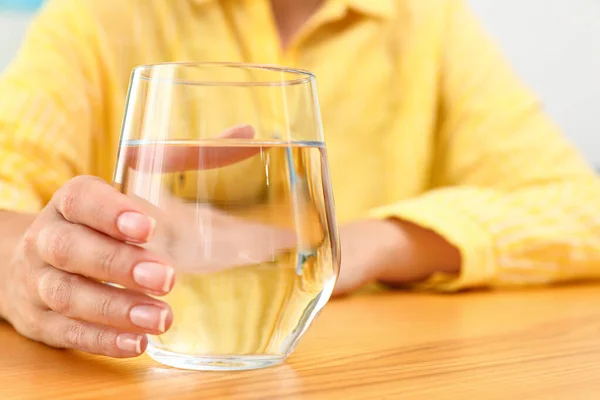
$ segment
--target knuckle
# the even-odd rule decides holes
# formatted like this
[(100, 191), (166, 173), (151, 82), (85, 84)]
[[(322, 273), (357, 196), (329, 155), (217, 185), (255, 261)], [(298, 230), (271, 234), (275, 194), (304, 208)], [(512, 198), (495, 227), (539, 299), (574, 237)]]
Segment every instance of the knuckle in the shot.
[[(84, 219), (91, 220), (97, 220), (105, 213), (106, 203), (91, 195), (91, 192), (102, 194), (98, 191), (100, 184), (104, 185), (106, 184), (101, 178), (90, 176), (79, 176), (72, 179), (59, 190), (59, 195), (55, 202), (58, 212), (67, 220), (73, 222), (79, 222)], [(87, 206), (82, 200), (86, 197)], [(94, 206), (89, 206), (91, 201)]]
[(14, 276), (27, 284), (26, 288), (32, 288), (31, 284), (34, 282), (34, 278), (37, 274), (36, 272), (42, 263), (40, 259), (40, 252), (37, 241), (38, 239), (37, 234), (34, 234), (32, 230), (28, 229), (17, 246), (11, 262), (19, 266), (13, 270)]
[(83, 194), (90, 190), (90, 184), (101, 181), (101, 178), (90, 176), (77, 176), (69, 181), (57, 192), (55, 202), (57, 208), (66, 220), (75, 220), (78, 218), (79, 200)]
[(31, 229), (27, 229), (22, 238), (22, 243), (23, 249), (27, 252), (33, 251), (37, 250), (37, 244), (38, 236), (36, 232), (32, 229), (30, 228)]
[(98, 353), (107, 353), (113, 350), (115, 340), (114, 339), (115, 334), (106, 329), (99, 329), (94, 335), (93, 343), (96, 348)]
[(109, 248), (100, 255), (99, 266), (101, 269), (101, 273), (103, 277), (110, 280), (118, 275), (119, 263), (119, 251), (116, 245)]
[(25, 310), (21, 315), (19, 324), (15, 324), (15, 328), (22, 334), (27, 337), (34, 340), (38, 339), (42, 336), (43, 332), (43, 327), (40, 321), (39, 313), (34, 310)]
[(43, 229), (38, 236), (39, 247), (42, 253), (48, 257), (47, 261), (60, 268), (64, 268), (68, 263), (71, 257), (76, 240), (68, 224), (53, 224)]
[(55, 274), (45, 273), (40, 280), (39, 287), (40, 297), (46, 304), (49, 308), (58, 313), (68, 317), (71, 313), (72, 305), (71, 300), (74, 288), (78, 285), (83, 278), (75, 275), (69, 275), (62, 277), (57, 277)]
[(60, 195), (58, 199), (58, 203), (57, 206), (58, 210), (63, 217), (68, 220), (72, 220), (76, 218), (77, 201), (80, 195), (81, 187), (82, 186), (78, 181), (76, 177), (75, 179), (70, 181), (59, 191)]
[(97, 176), (91, 175), (81, 175), (72, 179), (72, 180), (81, 182), (82, 183), (86, 185), (92, 183), (98, 183), (105, 184), (104, 180)]
[(85, 339), (86, 331), (86, 326), (82, 322), (78, 321), (74, 321), (70, 323), (66, 331), (66, 335), (65, 339), (68, 345), (73, 348), (80, 349), (86, 349), (87, 347)]
[(109, 325), (113, 315), (112, 309), (113, 311), (113, 306), (115, 303), (115, 298), (110, 295), (105, 295), (97, 304), (97, 308), (96, 312), (102, 321), (103, 325)]

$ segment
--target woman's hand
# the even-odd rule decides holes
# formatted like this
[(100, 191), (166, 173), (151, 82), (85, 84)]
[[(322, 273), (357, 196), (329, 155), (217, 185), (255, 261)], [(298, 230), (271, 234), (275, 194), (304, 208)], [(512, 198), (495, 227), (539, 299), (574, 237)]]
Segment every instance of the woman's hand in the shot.
[[(169, 262), (136, 245), (144, 243), (152, 236), (154, 221), (142, 213), (135, 203), (99, 179), (91, 177), (77, 177), (60, 189), (26, 232), (14, 254), (12, 261), (0, 273), (0, 292), (3, 315), (22, 335), (55, 347), (74, 349), (116, 357), (128, 357), (140, 355), (147, 345), (146, 333), (158, 334), (168, 330), (172, 320), (172, 312), (167, 304), (148, 295), (164, 295), (170, 291), (174, 282), (174, 271)], [(107, 285), (103, 281), (122, 285), (125, 289)]]
[(335, 288), (334, 295), (340, 295), (349, 293), (367, 284), (377, 281), (392, 285), (407, 284), (425, 280), (436, 272), (458, 273), (460, 268), (460, 255), (458, 250), (434, 232), (405, 221), (391, 220), (368, 220), (356, 222), (345, 225), (340, 228), (341, 252), (342, 263), (339, 278)]
[[(88, 177), (76, 177), (58, 190), (50, 202), (35, 219), (22, 237), (9, 262), (0, 263), (0, 317), (6, 318), (22, 335), (55, 347), (67, 348), (116, 357), (128, 357), (140, 355), (147, 346), (146, 334), (161, 334), (169, 328), (173, 318), (171, 309), (166, 303), (150, 296), (166, 295), (173, 287), (175, 274), (169, 257), (163, 253), (142, 248), (150, 241), (155, 229), (156, 219), (149, 215), (144, 205), (122, 194), (98, 178)], [(147, 146), (142, 148), (131, 148), (124, 156), (126, 166), (146, 172), (152, 172), (154, 158), (159, 157), (165, 170), (176, 170), (189, 168), (209, 169), (239, 162), (255, 154), (254, 149), (209, 148), (204, 153), (197, 148), (157, 147)], [(247, 139), (254, 137), (254, 128), (244, 125), (231, 128), (221, 134), (220, 138)], [(118, 283), (122, 288), (107, 285), (101, 282)], [(12, 245), (11, 238), (3, 238)], [(204, 158), (210, 162), (200, 163)]]

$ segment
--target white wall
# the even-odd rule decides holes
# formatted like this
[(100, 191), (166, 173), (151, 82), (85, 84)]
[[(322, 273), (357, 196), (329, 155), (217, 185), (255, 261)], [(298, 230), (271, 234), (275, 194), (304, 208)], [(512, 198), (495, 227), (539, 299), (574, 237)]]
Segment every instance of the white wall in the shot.
[(489, 32), (495, 37), (518, 72), (542, 99), (548, 112), (568, 136), (584, 153), (591, 162), (600, 168), (600, 0), (469, 0), (473, 7), (483, 21)]
[(6, 12), (0, 11), (0, 72), (7, 65), (18, 49), (32, 14), (22, 12)]
[[(481, 17), (487, 29), (495, 37), (518, 72), (541, 97), (549, 113), (594, 165), (600, 166), (600, 0), (469, 0), (477, 14)], [(17, 49), (29, 19), (28, 13), (0, 13), (0, 71), (4, 68)]]

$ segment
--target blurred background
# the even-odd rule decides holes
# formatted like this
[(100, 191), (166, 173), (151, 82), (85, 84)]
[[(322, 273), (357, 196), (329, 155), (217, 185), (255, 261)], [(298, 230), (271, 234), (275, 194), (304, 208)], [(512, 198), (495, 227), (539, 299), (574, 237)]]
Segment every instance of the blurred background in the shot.
[[(596, 167), (600, 167), (600, 117), (596, 116), (600, 107), (600, 0), (468, 0), (490, 33), (494, 36), (521, 77), (533, 88), (543, 101), (546, 109), (567, 135)], [(25, 33), (30, 19), (43, 0), (0, 0), (0, 72), (4, 69), (16, 52)]]

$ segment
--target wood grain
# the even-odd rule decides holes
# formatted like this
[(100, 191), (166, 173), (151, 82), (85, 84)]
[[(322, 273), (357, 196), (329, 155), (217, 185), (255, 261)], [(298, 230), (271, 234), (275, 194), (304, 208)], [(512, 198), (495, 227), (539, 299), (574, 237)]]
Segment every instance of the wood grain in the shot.
[(160, 366), (145, 356), (130, 360), (116, 360), (47, 348), (20, 337), (7, 325), (0, 324), (0, 342), (3, 346), (0, 361), (0, 400), (57, 399), (125, 399), (130, 400), (201, 399), (505, 399), (518, 396), (522, 399), (595, 399), (600, 393), (600, 286), (583, 286), (521, 291), (443, 295), (404, 293), (383, 293), (337, 300), (330, 303), (287, 364), (266, 370), (231, 373), (206, 373), (177, 370)]

